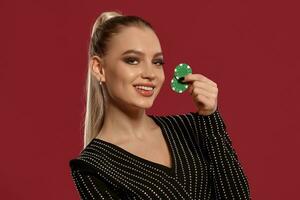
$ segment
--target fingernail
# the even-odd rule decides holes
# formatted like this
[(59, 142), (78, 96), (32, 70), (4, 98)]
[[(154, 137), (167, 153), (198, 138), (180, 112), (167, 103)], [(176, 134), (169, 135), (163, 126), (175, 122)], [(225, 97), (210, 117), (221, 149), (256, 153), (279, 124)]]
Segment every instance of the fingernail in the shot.
[(178, 79), (180, 80), (178, 81), (185, 82), (185, 77), (182, 77)]

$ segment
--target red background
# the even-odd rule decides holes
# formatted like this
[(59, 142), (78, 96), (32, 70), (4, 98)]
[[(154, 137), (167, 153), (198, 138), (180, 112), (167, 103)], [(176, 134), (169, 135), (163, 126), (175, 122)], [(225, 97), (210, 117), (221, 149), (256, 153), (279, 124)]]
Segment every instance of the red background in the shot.
[(80, 125), (83, 115), (85, 81), (87, 65), (87, 50), (91, 27), (96, 17), (103, 11), (118, 9), (127, 15), (138, 15), (152, 23), (160, 39), (166, 62), (165, 67), (166, 82), (149, 114), (173, 114), (191, 111), (195, 109), (191, 98), (187, 93), (177, 94), (171, 91), (169, 85), (175, 65), (181, 62), (190, 63), (194, 73), (201, 73), (218, 84), (219, 92), (219, 107), (250, 183), (252, 199), (264, 200), (294, 199), (298, 197), (300, 160), (298, 155), (299, 149), (299, 104), (299, 66), (300, 62), (299, 49), (299, 5), (291, 1), (276, 2), (263, 0), (255, 1), (170, 1), (81, 1), (39, 1), (35, 0), (27, 1), (1, 0), (0, 5), (1, 34), (0, 69), (1, 156), (0, 175), (0, 187), (1, 199), (17, 200), (24, 199), (80, 199), (71, 178), (68, 161), (77, 155), (82, 148), (83, 138)]

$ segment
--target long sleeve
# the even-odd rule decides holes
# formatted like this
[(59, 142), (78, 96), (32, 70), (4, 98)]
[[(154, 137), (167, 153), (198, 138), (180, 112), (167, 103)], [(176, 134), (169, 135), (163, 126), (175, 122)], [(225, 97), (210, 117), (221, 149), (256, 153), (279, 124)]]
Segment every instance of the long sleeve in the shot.
[(121, 199), (121, 198), (118, 193), (108, 186), (108, 184), (94, 175), (94, 173), (90, 173), (89, 171), (77, 169), (72, 165), (71, 174), (77, 190), (79, 192), (80, 198), (80, 199), (85, 200), (102, 200), (106, 199), (117, 200)]
[(191, 112), (196, 124), (195, 130), (198, 136), (198, 143), (204, 145), (204, 150), (207, 154), (208, 160), (210, 164), (210, 171), (214, 183), (214, 187), (215, 193), (217, 199), (251, 199), (249, 187), (247, 178), (239, 161), (236, 153), (232, 145), (232, 142), (227, 132), (225, 124), (218, 109), (215, 112), (207, 116), (198, 114), (197, 112)]

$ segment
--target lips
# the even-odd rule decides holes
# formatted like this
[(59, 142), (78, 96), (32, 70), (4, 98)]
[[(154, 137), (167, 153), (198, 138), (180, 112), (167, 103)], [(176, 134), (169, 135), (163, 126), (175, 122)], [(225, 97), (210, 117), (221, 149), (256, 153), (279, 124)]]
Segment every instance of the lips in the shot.
[(143, 96), (148, 97), (152, 96), (154, 94), (154, 90), (155, 86), (153, 83), (137, 83), (139, 84), (135, 84), (134, 86), (137, 92)]
[(153, 83), (149, 82), (150, 83), (139, 83), (133, 85), (135, 86), (142, 86), (155, 88), (155, 85)]
[(146, 90), (149, 91), (153, 91), (155, 87), (152, 83), (151, 85), (149, 84), (138, 84), (134, 86), (136, 89)]

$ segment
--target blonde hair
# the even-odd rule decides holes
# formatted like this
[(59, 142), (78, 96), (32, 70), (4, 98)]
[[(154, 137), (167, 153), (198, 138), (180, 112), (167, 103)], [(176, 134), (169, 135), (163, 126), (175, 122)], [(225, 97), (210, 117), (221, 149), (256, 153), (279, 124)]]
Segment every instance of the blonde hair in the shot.
[[(121, 32), (122, 28), (130, 26), (147, 27), (153, 29), (150, 23), (139, 17), (135, 16), (124, 16), (121, 12), (111, 11), (104, 12), (99, 16), (98, 16), (92, 28), (90, 43), (89, 48), (89, 64), (92, 56), (96, 55), (102, 57), (106, 55), (108, 44), (113, 35)], [(84, 122), (84, 148), (89, 144), (91, 140), (95, 138), (101, 129), (104, 121), (105, 110), (105, 106), (107, 101), (107, 94), (104, 84), (100, 85), (98, 81), (92, 74), (91, 68), (88, 63), (88, 68), (86, 83), (86, 102)]]

